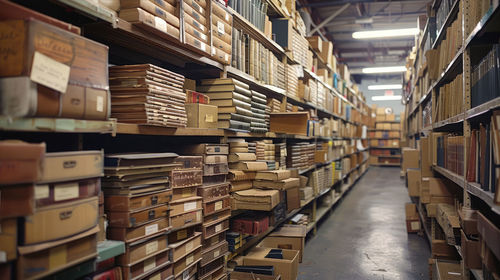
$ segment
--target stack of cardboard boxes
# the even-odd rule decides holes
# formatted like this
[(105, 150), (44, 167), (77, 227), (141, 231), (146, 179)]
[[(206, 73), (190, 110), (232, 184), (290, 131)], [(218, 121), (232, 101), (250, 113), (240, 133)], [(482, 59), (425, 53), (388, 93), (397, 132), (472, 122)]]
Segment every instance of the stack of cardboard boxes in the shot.
[[(212, 16), (211, 24), (212, 44), (212, 48), (211, 52), (212, 58), (218, 61), (223, 64), (228, 65), (231, 63), (232, 37), (232, 29), (233, 19), (231, 15), (222, 7), (216, 1), (212, 0), (211, 6), (212, 10), (211, 18)], [(194, 2), (194, 0), (187, 0), (190, 1)]]
[[(201, 1), (187, 0), (185, 1), (180, 1), (182, 14), (181, 15), (183, 32), (182, 33), (182, 41), (186, 44), (192, 46), (201, 51), (210, 54), (211, 52), (210, 48), (211, 44), (210, 27), (210, 1)], [(230, 47), (227, 53), (230, 53)]]

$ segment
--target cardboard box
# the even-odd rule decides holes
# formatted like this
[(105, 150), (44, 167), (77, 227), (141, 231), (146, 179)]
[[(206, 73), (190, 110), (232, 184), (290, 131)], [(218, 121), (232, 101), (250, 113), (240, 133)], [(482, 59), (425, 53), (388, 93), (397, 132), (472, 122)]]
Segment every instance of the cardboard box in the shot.
[(206, 128), (217, 128), (218, 120), (218, 107), (213, 105), (199, 104), (197, 103), (185, 104), (187, 116), (187, 127)]
[(319, 53), (321, 53), (323, 49), (322, 46), (323, 46), (323, 42), (320, 36), (312, 36), (306, 38), (310, 45), (312, 49)]
[(433, 177), (431, 158), (430, 141), (429, 137), (421, 137), (420, 140), (420, 164), (422, 177)]
[(431, 243), (431, 252), (434, 258), (435, 257), (443, 257), (451, 259), (460, 259), (460, 256), (459, 256), (455, 247), (447, 244), (446, 240), (432, 240)]
[(415, 169), (411, 168), (413, 169), (408, 169), (407, 172), (406, 179), (409, 196), (416, 197), (420, 196), (420, 189), (421, 173), (420, 169)]
[(212, 144), (205, 143), (201, 144), (198, 144), (186, 146), (185, 147), (182, 151), (184, 154), (193, 155), (225, 155), (229, 154), (229, 146), (226, 144)]
[(419, 158), (420, 156), (419, 150), (415, 149), (407, 148), (403, 148), (402, 151), (402, 158), (403, 156), (402, 163), (402, 169), (406, 174), (407, 169), (410, 168), (420, 168)]
[(17, 264), (17, 276), (21, 279), (27, 279), (42, 278), (62, 269), (73, 266), (77, 264), (96, 257), (97, 255), (97, 243), (96, 234), (99, 230), (99, 226), (90, 230), (72, 237), (51, 242), (28, 246), (22, 246), (18, 247), (19, 254)]
[(143, 238), (157, 234), (159, 232), (165, 232), (170, 229), (169, 219), (166, 217), (164, 217), (159, 219), (143, 225), (138, 227), (129, 228), (113, 227), (107, 227), (106, 232), (108, 239), (115, 240), (120, 240), (129, 243), (136, 241)]
[(7, 262), (16, 259), (17, 255), (17, 233), (18, 235), (17, 226), (17, 218), (6, 219), (0, 220), (0, 261)]
[(105, 199), (105, 210), (110, 211), (131, 211), (149, 207), (160, 204), (164, 204), (170, 202), (172, 198), (172, 190), (161, 190), (145, 193), (136, 194), (130, 195), (106, 195), (104, 199)]
[(433, 275), (432, 279), (458, 280), (462, 280), (462, 270), (461, 266), (459, 262), (455, 262), (436, 260), (435, 267), (436, 265), (436, 269), (433, 269)]
[(500, 229), (494, 225), (491, 221), (486, 218), (482, 213), (478, 212), (478, 220), (477, 225), (479, 233), (481, 237), (492, 252), (496, 258), (500, 260)]
[(286, 190), (286, 197), (287, 201), (286, 202), (287, 208), (287, 212), (290, 212), (296, 209), (300, 208), (301, 204), (300, 203), (300, 190), (298, 186), (296, 187), (290, 188)]
[(283, 112), (281, 113), (270, 113), (270, 132), (291, 134), (308, 135), (308, 128), (309, 112)]
[(462, 229), (466, 235), (477, 235), (479, 234), (477, 224), (478, 217), (477, 215), (478, 211), (473, 209), (462, 206), (461, 211), (458, 212)]
[(201, 245), (201, 233), (199, 232), (195, 232), (193, 236), (189, 238), (183, 240), (172, 244), (167, 245), (171, 250), (172, 262), (176, 262), (188, 254), (199, 248)]
[(117, 227), (135, 227), (143, 225), (157, 219), (164, 217), (168, 217), (168, 209), (169, 209), (167, 204), (160, 205), (154, 206), (148, 208), (127, 212), (121, 212), (115, 211), (107, 212), (108, 222), (110, 226)]
[(74, 180), (97, 177), (103, 177), (103, 150), (100, 151), (82, 151), (68, 152), (46, 153), (43, 163), (43, 170), (39, 182), (56, 182)]
[(451, 197), (452, 195), (448, 189), (448, 187), (442, 179), (438, 178), (431, 177), (430, 179), (429, 177), (429, 193), (431, 197), (436, 196), (438, 196)]
[(187, 268), (192, 266), (192, 265), (196, 266), (195, 264), (199, 262), (201, 259), (201, 247), (192, 252), (185, 256), (178, 261), (174, 263), (174, 268), (173, 266), (174, 274), (176, 277), (181, 274)]
[(298, 273), (298, 267), (299, 251), (293, 250), (282, 249), (283, 255), (283, 259), (264, 258), (272, 250), (269, 248), (259, 247), (255, 247), (245, 256), (243, 261), (244, 265), (256, 265), (273, 266), (274, 268), (275, 274), (280, 275), (282, 280), (296, 280)]
[(33, 144), (17, 141), (0, 141), (0, 184), (18, 184), (35, 182), (38, 178), (41, 171), (41, 162), (45, 152), (45, 143), (37, 144)]
[(91, 198), (47, 206), (37, 209), (33, 215), (26, 217), (22, 227), (23, 234), (20, 243), (26, 245), (50, 241), (65, 238), (72, 235), (77, 234), (90, 229), (96, 226), (98, 221), (98, 197), (91, 197)]
[(144, 242), (126, 244), (126, 250), (124, 254), (118, 256), (115, 263), (125, 266), (135, 263), (146, 258), (148, 258), (166, 250), (168, 250), (167, 243), (167, 236), (163, 233)]
[(172, 229), (175, 229), (185, 227), (192, 225), (197, 224), (202, 222), (202, 209), (200, 209), (182, 214), (176, 216), (172, 216), (170, 217), (171, 221)]
[(419, 232), (421, 228), (421, 225), (418, 213), (416, 207), (416, 205), (412, 203), (406, 203), (405, 206), (405, 214), (406, 218), (407, 232), (411, 233), (414, 232)]
[(397, 123), (392, 123), (391, 126), (391, 130), (401, 130), (401, 125)]
[(461, 230), (461, 245), (462, 255), (465, 267), (472, 269), (482, 269), (481, 257), (480, 252), (481, 252), (480, 241), (476, 240), (469, 239), (465, 234), (463, 230)]
[(5, 218), (25, 216), (31, 215), (34, 211), (35, 207), (35, 198), (34, 185), (28, 184), (20, 185), (0, 186), (0, 190), (1, 194), (0, 199), (0, 217)]
[[(322, 50), (320, 54), (319, 54), (321, 58), (322, 58), (324, 63), (329, 63), (327, 62), (331, 61), (333, 54), (333, 43), (330, 41), (323, 41), (322, 44)], [(344, 78), (348, 80), (348, 78), (344, 77)]]
[(270, 234), (266, 238), (261, 241), (258, 246), (262, 247), (271, 248), (278, 248), (282, 249), (295, 250), (299, 251), (299, 262), (302, 263), (303, 252), (305, 245), (306, 230), (306, 226), (300, 225), (284, 225), (275, 231)]
[[(247, 273), (234, 271), (230, 273), (231, 277), (231, 280), (256, 280), (256, 276), (258, 275), (251, 273)], [(270, 276), (264, 275), (259, 274), (257, 278), (257, 279), (262, 280), (279, 280), (282, 278), (278, 275), (274, 276)]]
[(173, 201), (169, 203), (169, 210), (170, 210), (169, 214), (170, 216), (174, 216), (188, 212), (190, 212), (197, 209), (202, 209), (202, 198), (197, 196), (193, 197), (191, 197), (179, 200)]
[[(386, 117), (386, 121), (395, 121), (395, 115), (393, 114), (387, 114)], [(391, 130), (392, 128), (392, 123), (391, 125)]]

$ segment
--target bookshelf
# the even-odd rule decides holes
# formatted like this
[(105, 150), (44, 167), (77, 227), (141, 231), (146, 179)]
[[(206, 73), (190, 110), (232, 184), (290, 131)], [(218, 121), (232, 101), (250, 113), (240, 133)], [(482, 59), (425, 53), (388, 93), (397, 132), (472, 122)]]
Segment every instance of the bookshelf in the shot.
[(376, 116), (374, 124), (374, 127), (368, 130), (368, 136), (370, 143), (370, 165), (377, 166), (386, 166), (391, 167), (400, 166), (401, 158), (400, 139), (401, 141), (401, 125), (400, 121), (395, 121), (395, 114), (385, 114), (385, 108), (376, 108)]
[[(493, 84), (484, 79), (480, 80), (474, 76), (478, 68), (489, 69), (482, 64), (498, 43), (500, 18), (500, 14), (498, 2), (464, 0), (448, 1), (449, 6), (446, 13), (440, 12), (443, 1), (435, 0), (432, 6), (433, 15), (439, 16), (443, 26), (426, 31), (437, 34), (436, 40), (431, 43), (431, 49), (418, 48), (407, 58), (407, 64), (411, 69), (404, 74), (405, 118), (403, 126), (403, 135), (408, 146), (412, 148), (422, 149), (422, 140), (429, 141), (432, 164), (432, 176), (445, 179), (449, 183), (448, 188), (458, 190), (455, 200), (459, 211), (466, 209), (473, 209), (485, 216), (498, 228), (500, 227), (499, 192), (495, 180), (500, 174), (497, 170), (487, 168), (488, 164), (494, 164), (497, 159), (495, 149), (500, 143), (488, 138), (487, 133), (495, 133), (492, 116), (500, 106), (500, 98)], [(418, 59), (424, 57), (432, 57), (432, 53), (438, 53), (443, 51), (440, 47), (446, 39), (453, 47), (447, 49), (451, 59), (445, 63), (444, 67), (435, 69), (436, 63), (432, 60)], [(486, 266), (482, 268), (466, 269), (478, 279), (491, 274), (491, 270)], [(428, 220), (435, 223), (435, 218), (425, 217), (425, 205), (417, 200), (419, 213)], [(459, 245), (455, 245), (456, 253), (460, 254), (459, 260), (465, 257), (461, 254), (464, 249)], [(432, 241), (436, 238), (433, 233), (427, 237)], [(478, 91), (475, 86), (483, 84), (482, 89)], [(498, 76), (489, 80), (498, 82)], [(458, 30), (455, 37), (451, 34), (454, 30)], [(482, 179), (480, 174), (490, 174)], [(427, 37), (423, 33), (420, 38)], [(430, 17), (430, 21), (437, 18)]]

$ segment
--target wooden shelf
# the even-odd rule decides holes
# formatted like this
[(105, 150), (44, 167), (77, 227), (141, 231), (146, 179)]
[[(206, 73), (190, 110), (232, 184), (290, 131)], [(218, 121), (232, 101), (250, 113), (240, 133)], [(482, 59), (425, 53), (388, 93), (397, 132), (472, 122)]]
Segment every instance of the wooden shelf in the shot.
[(393, 167), (397, 167), (401, 166), (401, 164), (391, 163), (376, 163), (372, 164), (369, 164), (373, 166), (378, 166), (382, 167), (384, 166)]
[[(477, 43), (480, 44), (485, 42), (481, 40), (485, 37), (491, 32), (499, 32), (498, 28), (500, 20), (499, 12), (499, 8), (500, 4), (498, 1), (493, 1), (494, 5), (490, 7), (490, 8), (486, 13), (476, 25), (469, 35), (465, 40), (465, 47), (469, 47), (469, 46)], [(496, 42), (496, 39), (490, 42)]]
[(438, 173), (442, 175), (461, 187), (463, 188), (464, 186), (464, 176), (461, 176), (449, 170), (439, 166), (435, 166), (435, 165), (431, 167)]
[(384, 158), (401, 158), (401, 155), (369, 155), (373, 157)]
[(464, 115), (465, 114), (461, 113), (458, 115), (454, 116), (442, 121), (437, 122), (431, 125), (434, 130), (440, 129), (443, 129), (448, 126), (458, 124), (463, 122), (464, 120)]
[(84, 120), (61, 118), (16, 118), (10, 119), (4, 116), (0, 116), (0, 130), (6, 131), (39, 132), (73, 133), (88, 133), (115, 134), (117, 130), (117, 124), (115, 119), (111, 119), (106, 121)]
[(498, 215), (500, 215), (500, 205), (495, 204), (493, 200), (494, 199), (494, 195), (493, 193), (484, 191), (478, 183), (473, 183), (469, 182), (468, 184), (467, 182), (466, 188), (467, 192), (468, 192), (481, 200), (491, 207), (491, 210)]
[(486, 113), (494, 109), (496, 109), (500, 107), (500, 97), (498, 97), (494, 99), (477, 106), (471, 109), (466, 112), (466, 119), (474, 118), (475, 117)]

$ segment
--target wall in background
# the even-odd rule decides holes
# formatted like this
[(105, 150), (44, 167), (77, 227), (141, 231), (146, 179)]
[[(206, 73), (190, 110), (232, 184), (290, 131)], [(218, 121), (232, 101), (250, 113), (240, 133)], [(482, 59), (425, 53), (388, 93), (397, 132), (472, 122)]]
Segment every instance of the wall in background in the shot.
[[(368, 90), (368, 86), (371, 85), (396, 84), (402, 84), (401, 78), (383, 78), (375, 79), (375, 77), (364, 76), (362, 82), (359, 86), (360, 91), (362, 91), (365, 97), (368, 104), (370, 105), (375, 104), (379, 107), (391, 107), (395, 114), (399, 116), (400, 113), (404, 112), (404, 107), (400, 100), (394, 101), (372, 101), (371, 98), (373, 96), (377, 96), (384, 95), (385, 90)], [(395, 95), (402, 95), (402, 90), (393, 90)]]

